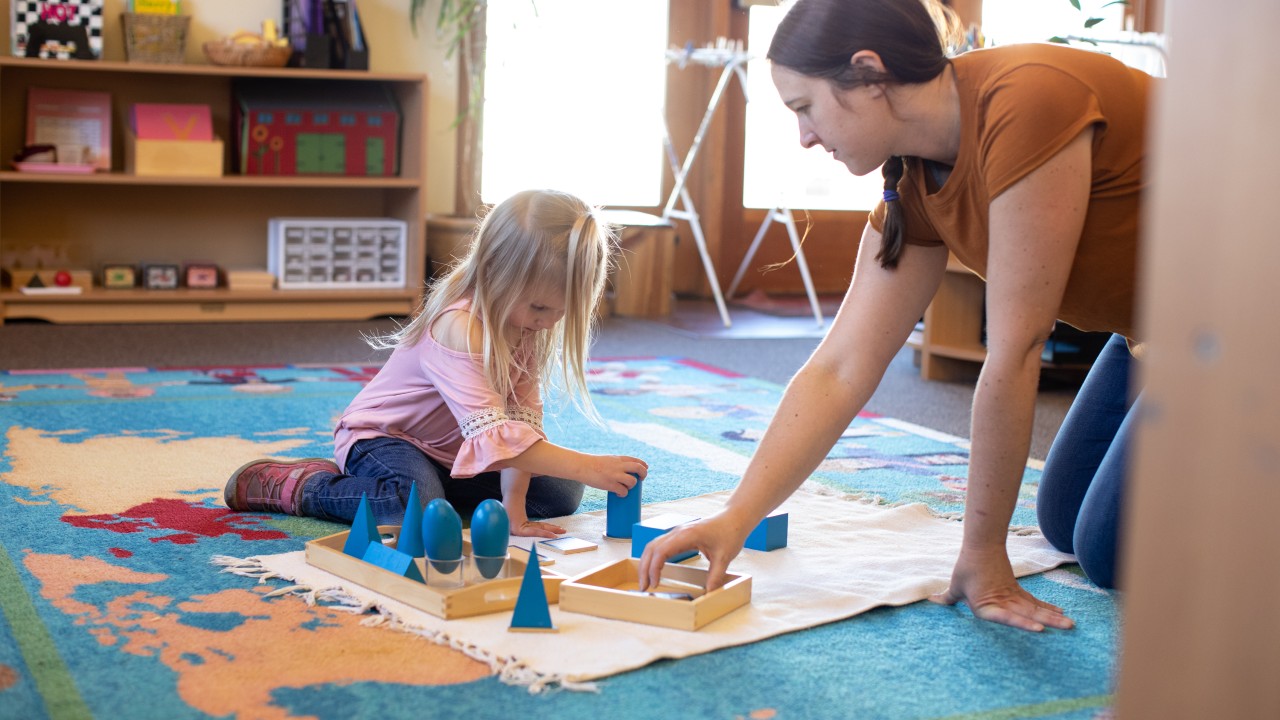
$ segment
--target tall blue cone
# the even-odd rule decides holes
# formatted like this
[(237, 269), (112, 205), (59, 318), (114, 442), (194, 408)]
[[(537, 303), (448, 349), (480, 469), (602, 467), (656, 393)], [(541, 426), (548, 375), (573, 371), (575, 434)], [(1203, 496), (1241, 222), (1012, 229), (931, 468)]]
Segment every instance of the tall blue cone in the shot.
[(350, 555), (362, 559), (368, 546), (371, 542), (381, 543), (381, 537), (374, 517), (371, 511), (366, 494), (362, 493), (360, 503), (352, 523), (352, 528), (343, 549), (344, 554)]
[(554, 632), (556, 629), (550, 617), (549, 606), (539, 564), (536, 541), (530, 549), (530, 553), (521, 584), (509, 630), (517, 632)]
[(424, 557), (425, 551), (422, 523), (423, 512), (418, 493), (416, 482), (412, 487), (406, 508), (396, 550), (416, 558)]

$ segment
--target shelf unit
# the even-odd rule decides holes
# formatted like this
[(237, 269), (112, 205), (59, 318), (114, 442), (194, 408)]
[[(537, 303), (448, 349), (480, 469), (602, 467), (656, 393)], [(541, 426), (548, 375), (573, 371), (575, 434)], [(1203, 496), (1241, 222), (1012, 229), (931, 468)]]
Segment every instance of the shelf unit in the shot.
[[(924, 314), (923, 329), (912, 333), (907, 345), (913, 348), (922, 378), (929, 380), (968, 382), (976, 379), (986, 356), (986, 349), (982, 342), (985, 294), (985, 282), (951, 255), (938, 291)], [(1042, 369), (1060, 371), (1082, 371), (1090, 368), (1088, 363), (1046, 362), (1042, 363)]]
[[(387, 217), (404, 220), (408, 227), (405, 288), (360, 290), (120, 290), (95, 287), (78, 295), (26, 295), (15, 289), (0, 291), (0, 320), (29, 319), (74, 323), (261, 321), (359, 319), (412, 313), (423, 287), (426, 257), (424, 240), (426, 149), (423, 137), (427, 96), (426, 77), (414, 74), (87, 61), (55, 61), (0, 56), (0, 158), (5, 165), (24, 145), (27, 87), (103, 90), (112, 94), (112, 171), (87, 175), (41, 174), (0, 169), (0, 250), (37, 245), (66, 246), (72, 266), (98, 271), (104, 264), (213, 262), (224, 268), (267, 268), (267, 230), (270, 217)], [(224, 171), (229, 171), (235, 147), (231, 122), (232, 85), (239, 78), (316, 79), (334, 83), (335, 94), (346, 84), (381, 82), (392, 91), (401, 111), (400, 176), (391, 178), (227, 175), (212, 178), (139, 176), (123, 173), (128, 109), (136, 102), (209, 104), (215, 131), (225, 142)]]

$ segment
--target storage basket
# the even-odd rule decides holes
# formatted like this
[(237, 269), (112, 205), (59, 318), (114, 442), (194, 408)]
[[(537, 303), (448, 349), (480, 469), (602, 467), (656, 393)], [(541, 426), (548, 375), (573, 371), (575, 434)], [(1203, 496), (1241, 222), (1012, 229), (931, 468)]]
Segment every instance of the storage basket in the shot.
[(143, 62), (173, 64), (180, 64), (184, 62), (184, 53), (191, 16), (181, 15), (168, 15), (124, 12), (122, 16), (122, 27), (124, 32), (126, 57), (129, 62)]
[(276, 46), (269, 43), (237, 43), (225, 40), (215, 40), (204, 43), (203, 48), (205, 54), (213, 64), (225, 66), (270, 67), (284, 67), (288, 62), (292, 52), (289, 46)]

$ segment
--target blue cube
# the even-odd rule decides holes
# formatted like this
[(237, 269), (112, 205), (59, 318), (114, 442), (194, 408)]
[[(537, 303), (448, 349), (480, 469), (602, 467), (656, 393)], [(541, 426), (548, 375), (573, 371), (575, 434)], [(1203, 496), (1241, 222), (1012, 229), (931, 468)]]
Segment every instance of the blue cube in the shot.
[[(669, 531), (674, 527), (699, 519), (695, 517), (669, 513), (635, 523), (632, 527), (632, 537), (631, 554), (632, 558), (640, 558), (646, 545), (652, 540)], [(697, 556), (698, 552), (694, 550), (685, 552), (667, 559), (667, 562), (676, 563)]]
[(776, 513), (765, 517), (749, 535), (745, 542), (744, 547), (755, 550), (769, 551), (787, 546), (788, 522), (788, 513)]

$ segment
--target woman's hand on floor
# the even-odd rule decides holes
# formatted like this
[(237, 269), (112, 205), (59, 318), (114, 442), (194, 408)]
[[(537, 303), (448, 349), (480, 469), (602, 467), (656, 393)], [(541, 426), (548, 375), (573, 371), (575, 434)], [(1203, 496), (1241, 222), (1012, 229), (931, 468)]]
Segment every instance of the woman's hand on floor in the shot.
[(1065, 615), (1061, 608), (1038, 599), (1021, 587), (1014, 575), (1005, 549), (1000, 547), (989, 551), (962, 551), (953, 571), (950, 586), (946, 591), (933, 595), (929, 599), (937, 604), (951, 605), (962, 601), (968, 604), (974, 615), (978, 618), (1034, 632), (1038, 632), (1050, 627), (1067, 630), (1074, 627), (1073, 621)]

